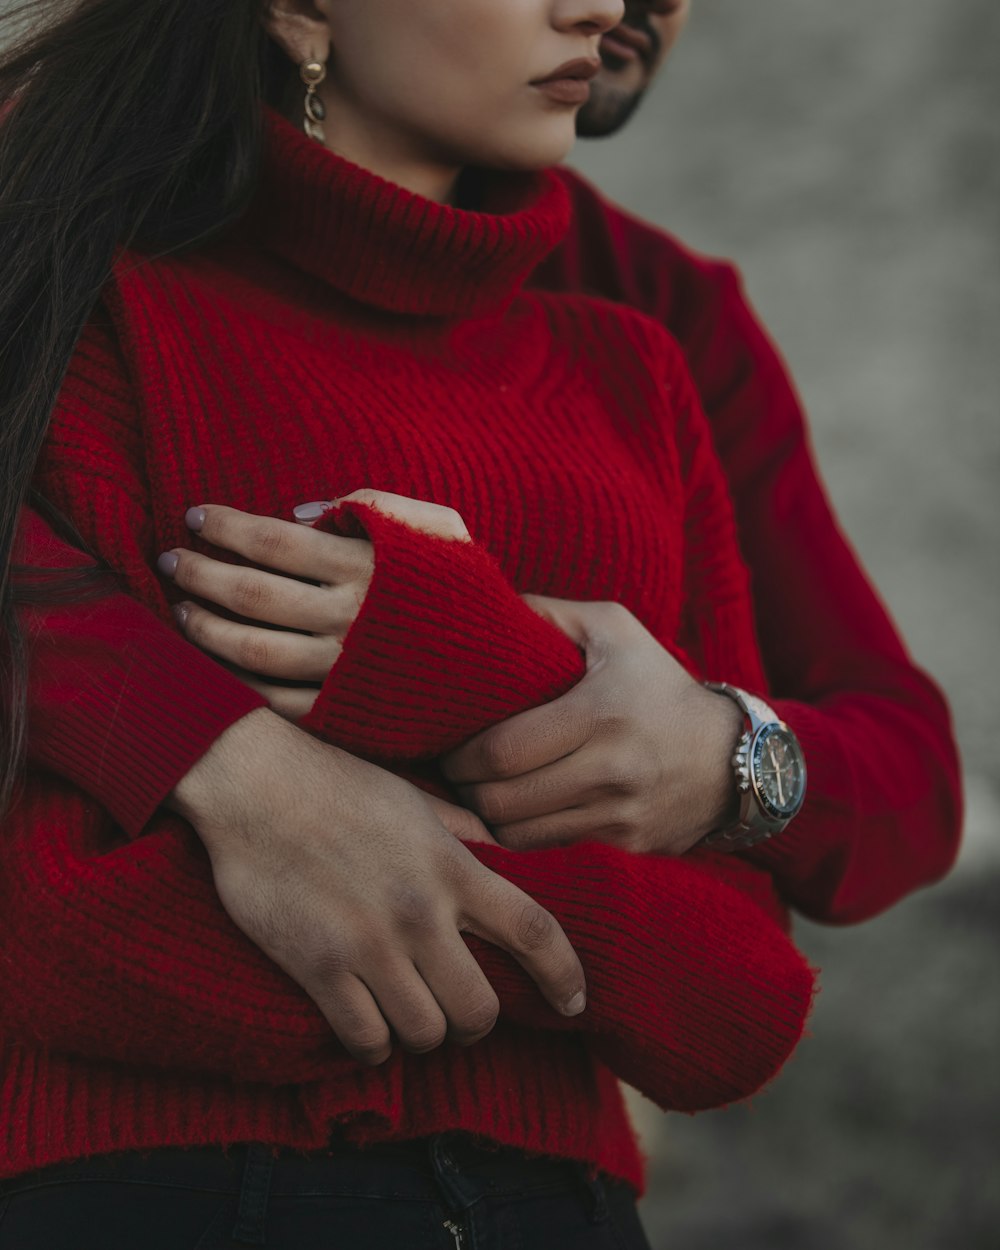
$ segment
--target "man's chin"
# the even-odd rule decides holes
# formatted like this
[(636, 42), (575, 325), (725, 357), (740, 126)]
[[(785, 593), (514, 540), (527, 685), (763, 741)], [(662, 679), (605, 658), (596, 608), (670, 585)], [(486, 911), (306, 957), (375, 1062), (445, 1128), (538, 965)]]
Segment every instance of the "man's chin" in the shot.
[(644, 93), (644, 87), (630, 87), (603, 80), (603, 75), (592, 82), (589, 101), (577, 112), (576, 131), (578, 136), (586, 138), (611, 136), (624, 126), (636, 110)]

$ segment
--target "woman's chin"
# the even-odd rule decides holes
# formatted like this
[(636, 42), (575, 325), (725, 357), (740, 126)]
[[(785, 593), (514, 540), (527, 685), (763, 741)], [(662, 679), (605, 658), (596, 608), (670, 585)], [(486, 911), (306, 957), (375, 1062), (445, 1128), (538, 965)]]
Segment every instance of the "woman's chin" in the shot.
[(482, 167), (527, 172), (541, 170), (557, 164), (566, 158), (576, 142), (575, 115), (571, 115), (561, 127), (543, 128), (541, 133), (535, 133), (519, 142), (498, 144), (489, 151), (483, 151), (472, 163)]

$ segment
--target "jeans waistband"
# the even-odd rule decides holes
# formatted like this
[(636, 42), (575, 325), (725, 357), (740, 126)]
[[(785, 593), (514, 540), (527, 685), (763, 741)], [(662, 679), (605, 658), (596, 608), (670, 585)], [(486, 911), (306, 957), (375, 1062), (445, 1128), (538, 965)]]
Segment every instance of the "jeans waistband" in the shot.
[(241, 1194), (240, 1206), (249, 1216), (265, 1207), (269, 1196), (327, 1196), (444, 1201), (451, 1209), (461, 1211), (485, 1197), (583, 1189), (593, 1193), (595, 1182), (584, 1164), (528, 1155), (518, 1149), (498, 1146), (460, 1133), (446, 1133), (415, 1141), (383, 1143), (363, 1149), (338, 1142), (327, 1151), (307, 1154), (255, 1144), (223, 1148), (164, 1149), (109, 1155), (48, 1167), (30, 1176), (14, 1177), (10, 1184), (19, 1188), (79, 1180), (109, 1180)]

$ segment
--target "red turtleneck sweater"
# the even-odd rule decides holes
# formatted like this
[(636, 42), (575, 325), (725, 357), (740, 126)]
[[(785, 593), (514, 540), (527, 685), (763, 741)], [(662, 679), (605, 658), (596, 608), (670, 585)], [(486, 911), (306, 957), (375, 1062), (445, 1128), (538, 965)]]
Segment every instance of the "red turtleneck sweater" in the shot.
[[(563, 690), (582, 674), (581, 658), (567, 640), (524, 607), (518, 592), (621, 601), (700, 673), (764, 687), (725, 488), (678, 349), (655, 324), (596, 300), (522, 293), (521, 281), (567, 228), (567, 196), (556, 177), (505, 179), (484, 188), (483, 213), (434, 206), (343, 163), (272, 118), (267, 167), (258, 203), (237, 236), (179, 260), (124, 256), (71, 365), (36, 483), (123, 579), (130, 594), (33, 615), (32, 769), (9, 831), (1, 894), (4, 1020), (0, 1172), (112, 1149), (249, 1140), (320, 1149), (337, 1122), (359, 1142), (459, 1128), (530, 1149), (585, 1159), (638, 1185), (640, 1164), (611, 1068), (665, 1104), (691, 1109), (746, 1095), (776, 1070), (801, 1034), (812, 977), (784, 934), (768, 877), (735, 859), (638, 857), (591, 845), (538, 854), (477, 851), (558, 915), (586, 965), (591, 1003), (579, 1022), (556, 1019), (521, 972), (493, 947), (475, 946), (503, 1001), (503, 1023), (477, 1047), (395, 1057), (375, 1071), (349, 1061), (308, 999), (234, 928), (217, 900), (205, 852), (184, 822), (155, 810), (164, 780), (194, 761), (223, 728), (260, 701), (171, 632), (168, 600), (152, 569), (157, 552), (189, 540), (182, 514), (192, 502), (222, 500), (254, 512), (285, 515), (297, 501), (369, 486), (449, 504), (463, 515), (476, 542), (469, 547), (427, 538), (363, 508), (343, 520), (367, 528), (376, 546), (376, 578), (311, 721), (330, 740), (386, 763), (420, 767), (479, 728)], [(30, 518), (22, 555), (50, 565), (75, 558)], [(118, 648), (118, 696), (109, 703), (108, 646)]]

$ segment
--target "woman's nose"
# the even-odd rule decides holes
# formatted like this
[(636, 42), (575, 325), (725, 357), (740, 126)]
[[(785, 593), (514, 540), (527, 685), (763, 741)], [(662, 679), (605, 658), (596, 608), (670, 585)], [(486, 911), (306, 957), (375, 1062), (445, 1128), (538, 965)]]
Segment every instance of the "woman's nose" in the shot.
[(563, 30), (577, 30), (587, 34), (602, 34), (612, 29), (621, 22), (625, 9), (624, 0), (556, 0), (554, 19), (554, 25)]

